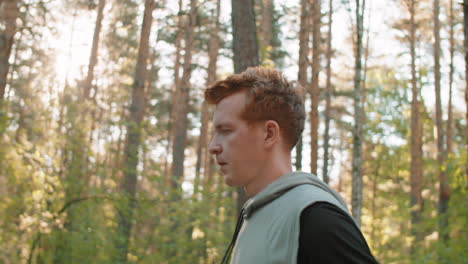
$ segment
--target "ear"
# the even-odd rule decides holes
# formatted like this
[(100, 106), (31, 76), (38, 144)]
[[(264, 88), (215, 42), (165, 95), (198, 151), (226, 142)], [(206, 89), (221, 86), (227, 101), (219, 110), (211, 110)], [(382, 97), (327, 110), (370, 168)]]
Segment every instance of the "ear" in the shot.
[(280, 141), (280, 128), (277, 122), (273, 120), (269, 120), (265, 122), (264, 127), (264, 135), (265, 135), (264, 139), (265, 145), (268, 149), (272, 147)]

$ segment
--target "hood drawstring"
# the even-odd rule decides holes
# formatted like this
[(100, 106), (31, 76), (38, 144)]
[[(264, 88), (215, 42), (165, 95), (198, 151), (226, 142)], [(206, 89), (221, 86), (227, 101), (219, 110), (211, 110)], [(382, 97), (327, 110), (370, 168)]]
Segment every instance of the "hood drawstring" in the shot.
[(228, 262), (230, 258), (239, 233), (243, 223), (244, 219), (244, 214), (245, 210), (243, 207), (242, 209), (237, 220), (235, 231), (233, 235), (232, 239), (226, 251), (221, 263), (222, 264), (228, 263)]

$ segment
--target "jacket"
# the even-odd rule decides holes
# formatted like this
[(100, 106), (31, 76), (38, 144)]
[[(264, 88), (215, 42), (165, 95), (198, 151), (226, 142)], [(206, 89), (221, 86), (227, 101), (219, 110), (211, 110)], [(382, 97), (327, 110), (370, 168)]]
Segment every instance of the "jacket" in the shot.
[(349, 214), (346, 204), (339, 194), (314, 175), (302, 172), (293, 172), (285, 175), (276, 180), (246, 202), (241, 213), (242, 220), (233, 251), (231, 264), (275, 264), (296, 263), (299, 239), (300, 219), (301, 212), (310, 205), (317, 202), (327, 202), (335, 205)]

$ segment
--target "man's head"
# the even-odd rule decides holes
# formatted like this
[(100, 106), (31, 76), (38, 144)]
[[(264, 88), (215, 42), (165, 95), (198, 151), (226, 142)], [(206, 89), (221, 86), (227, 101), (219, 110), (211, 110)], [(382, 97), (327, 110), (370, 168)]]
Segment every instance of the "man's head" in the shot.
[(244, 108), (241, 114), (241, 118), (250, 123), (261, 121), (273, 120), (277, 122), (281, 130), (281, 134), (287, 147), (290, 151), (294, 147), (300, 137), (304, 127), (305, 113), (303, 98), (303, 90), (293, 82), (289, 82), (281, 73), (273, 69), (260, 67), (250, 67), (240, 74), (235, 74), (216, 82), (205, 91), (205, 98), (208, 103), (217, 105), (220, 101), (229, 96), (238, 92), (246, 91), (247, 95), (247, 100)]
[(245, 187), (248, 194), (256, 193), (269, 182), (272, 175), (284, 173), (286, 165), (290, 163), (290, 152), (298, 140), (304, 127), (305, 113), (302, 94), (302, 90), (286, 80), (278, 71), (259, 67), (249, 68), (241, 74), (236, 74), (215, 83), (205, 91), (205, 98), (207, 102), (216, 105), (213, 120), (215, 130), (210, 146), (210, 152), (215, 155), (217, 162), (225, 176), (226, 183), (231, 186)]

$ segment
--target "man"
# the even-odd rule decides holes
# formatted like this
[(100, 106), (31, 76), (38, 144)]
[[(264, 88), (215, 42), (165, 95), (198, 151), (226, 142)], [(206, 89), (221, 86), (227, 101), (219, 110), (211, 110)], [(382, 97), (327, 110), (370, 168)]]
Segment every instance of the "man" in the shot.
[(243, 187), (249, 199), (243, 206), (232, 241), (223, 259), (223, 263), (227, 263), (231, 258), (231, 263), (247, 264), (296, 263), (376, 263), (361, 232), (350, 215), (342, 198), (326, 184), (311, 174), (300, 172), (292, 172), (291, 151), (298, 140), (304, 128), (305, 113), (302, 90), (286, 80), (280, 72), (262, 67), (249, 68), (241, 74), (235, 74), (215, 83), (205, 91), (205, 98), (208, 103), (216, 105), (213, 119), (214, 135), (209, 146), (210, 152), (214, 155), (227, 185), (234, 187)]

